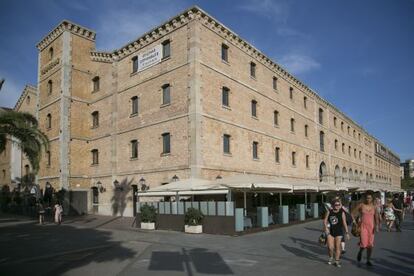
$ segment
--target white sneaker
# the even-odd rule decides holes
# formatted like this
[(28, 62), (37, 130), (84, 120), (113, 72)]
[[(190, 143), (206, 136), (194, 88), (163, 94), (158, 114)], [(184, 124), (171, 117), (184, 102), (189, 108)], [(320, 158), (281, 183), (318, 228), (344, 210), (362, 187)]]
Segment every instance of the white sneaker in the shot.
[(328, 263), (328, 265), (332, 265), (334, 263), (334, 259), (333, 258), (329, 258)]
[(341, 266), (341, 264), (339, 260), (335, 261), (335, 263), (336, 267), (340, 268)]

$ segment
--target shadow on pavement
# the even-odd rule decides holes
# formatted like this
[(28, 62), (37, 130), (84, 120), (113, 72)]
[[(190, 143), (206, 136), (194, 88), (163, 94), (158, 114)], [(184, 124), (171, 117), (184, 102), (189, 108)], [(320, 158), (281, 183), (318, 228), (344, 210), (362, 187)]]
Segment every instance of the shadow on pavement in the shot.
[(0, 267), (1, 275), (60, 275), (75, 268), (79, 268), (87, 265), (93, 262), (98, 264), (111, 261), (115, 261), (119, 262), (133, 257), (135, 253), (129, 249), (123, 247), (120, 242), (113, 241), (110, 232), (86, 228), (77, 228), (65, 225), (55, 225), (51, 224), (41, 226), (34, 222), (3, 227), (0, 228), (0, 238), (0, 248), (8, 250), (0, 250)]
[(202, 248), (198, 248), (187, 250), (183, 248), (181, 252), (173, 251), (156, 251), (152, 252), (150, 263), (148, 269), (154, 271), (187, 271), (187, 275), (193, 275), (192, 266), (197, 273), (208, 274), (216, 274), (225, 275), (234, 274), (230, 267), (225, 263), (220, 254), (216, 252), (212, 252)]

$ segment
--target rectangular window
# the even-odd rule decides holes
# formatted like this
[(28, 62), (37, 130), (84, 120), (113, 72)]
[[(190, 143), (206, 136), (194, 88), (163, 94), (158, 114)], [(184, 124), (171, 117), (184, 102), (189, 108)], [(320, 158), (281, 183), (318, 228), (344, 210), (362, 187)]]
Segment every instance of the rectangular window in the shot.
[(163, 147), (163, 152), (161, 153), (166, 154), (167, 154), (171, 152), (170, 145), (170, 133), (164, 133), (163, 135), (162, 133)]
[(131, 98), (131, 115), (138, 114), (138, 98), (139, 97), (135, 96)]
[(295, 130), (295, 121), (292, 117), (291, 121), (291, 125), (290, 128), (291, 132), (294, 132)]
[(138, 158), (138, 141), (136, 140), (132, 140), (131, 143), (131, 158)]
[(319, 122), (322, 126), (323, 122), (323, 109), (319, 108)]
[(277, 147), (275, 149), (275, 159), (276, 163), (280, 163), (280, 149), (281, 148)]
[(296, 166), (296, 152), (292, 152), (292, 166)]
[(309, 155), (306, 155), (306, 161), (305, 159), (306, 164), (306, 168), (309, 168)]
[(273, 89), (276, 90), (277, 90), (277, 83), (278, 79), (275, 77), (273, 77), (273, 83), (272, 81), (273, 85)]
[(289, 89), (289, 97), (292, 101), (293, 99), (293, 89), (291, 86)]
[(138, 71), (138, 57), (136, 56), (132, 58), (132, 73), (134, 73)]
[(222, 60), (228, 62), (228, 51), (229, 47), (227, 45), (223, 44), (222, 43), (221, 50), (221, 56)]
[(162, 43), (162, 54), (163, 54), (162, 58), (164, 59), (170, 57), (170, 40), (167, 40)]
[(222, 90), (222, 105), (228, 107), (229, 107), (229, 91), (230, 91), (227, 87), (223, 87)]
[(256, 64), (253, 62), (251, 62), (250, 65), (250, 76), (254, 78), (256, 78)]
[(304, 129), (305, 135), (305, 137), (308, 137), (308, 125), (305, 125)]
[(252, 151), (253, 155), (253, 159), (258, 159), (258, 142), (253, 142), (253, 153)]
[(162, 103), (163, 105), (168, 104), (170, 104), (170, 85), (168, 84), (166, 84), (162, 86)]
[(92, 118), (93, 124), (92, 122), (92, 127), (95, 128), (99, 127), (99, 113), (100, 112), (96, 111), (92, 113)]
[(251, 106), (251, 114), (253, 117), (257, 117), (257, 101), (253, 100), (252, 99)]
[(334, 122), (334, 127), (338, 126), (337, 125), (337, 119), (335, 116), (333, 120)]
[(224, 134), (223, 137), (223, 152), (227, 154), (228, 154), (232, 153), (230, 151), (230, 135), (226, 134)]
[(305, 95), (304, 99), (304, 103), (303, 101), (304, 107), (306, 110), (307, 108), (307, 98)]
[(99, 153), (97, 149), (95, 149), (91, 151), (92, 153), (92, 164), (94, 165), (99, 164)]

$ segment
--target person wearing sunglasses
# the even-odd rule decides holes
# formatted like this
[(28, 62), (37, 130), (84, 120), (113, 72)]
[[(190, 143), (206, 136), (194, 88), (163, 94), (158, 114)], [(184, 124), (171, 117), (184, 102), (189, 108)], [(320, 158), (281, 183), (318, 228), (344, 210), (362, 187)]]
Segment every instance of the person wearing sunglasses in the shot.
[(349, 235), (348, 226), (346, 222), (346, 217), (345, 213), (342, 208), (342, 205), (339, 199), (335, 199), (332, 203), (333, 208), (326, 213), (324, 220), (324, 231), (328, 234), (327, 239), (329, 259), (328, 262), (329, 265), (335, 264), (337, 267), (341, 267), (340, 259), (341, 255), (341, 242), (344, 235), (344, 229), (345, 231), (345, 235), (348, 241), (350, 239)]

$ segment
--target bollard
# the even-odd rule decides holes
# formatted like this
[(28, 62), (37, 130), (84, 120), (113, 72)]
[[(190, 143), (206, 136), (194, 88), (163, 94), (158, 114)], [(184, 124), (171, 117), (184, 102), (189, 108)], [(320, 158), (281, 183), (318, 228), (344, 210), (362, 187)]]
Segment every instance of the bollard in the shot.
[(286, 205), (281, 205), (283, 206), (279, 206), (279, 223), (282, 224), (288, 224), (289, 222), (289, 217), (288, 206)]

